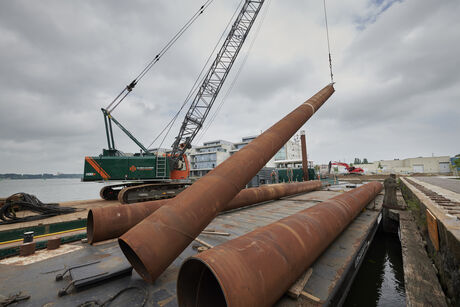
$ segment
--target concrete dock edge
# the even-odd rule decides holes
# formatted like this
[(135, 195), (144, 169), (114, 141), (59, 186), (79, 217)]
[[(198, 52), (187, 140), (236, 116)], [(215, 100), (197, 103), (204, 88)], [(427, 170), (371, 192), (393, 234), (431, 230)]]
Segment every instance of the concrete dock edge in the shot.
[[(423, 243), (420, 249), (427, 254), (430, 259), (431, 265), (436, 272), (440, 284), (446, 296), (447, 304), (453, 306), (460, 306), (460, 242), (458, 238), (460, 227), (460, 223), (455, 219), (445, 213), (439, 206), (423, 193), (411, 184), (405, 179), (401, 177), (401, 190), (409, 209), (406, 214), (411, 214), (413, 226), (409, 226), (412, 232), (408, 234), (409, 240), (413, 240), (417, 236), (421, 237)], [(435, 245), (430, 238), (429, 233), (426, 213), (428, 209), (436, 218), (436, 223), (438, 234), (438, 241)], [(427, 276), (419, 274), (419, 278), (425, 279)], [(416, 269), (422, 272), (421, 264)], [(435, 247), (439, 244), (439, 250)]]
[(403, 265), (406, 297), (406, 306), (447, 306), (444, 294), (437, 277), (432, 263), (427, 254), (420, 234), (418, 231), (415, 220), (410, 211), (399, 211), (401, 249), (402, 248)]

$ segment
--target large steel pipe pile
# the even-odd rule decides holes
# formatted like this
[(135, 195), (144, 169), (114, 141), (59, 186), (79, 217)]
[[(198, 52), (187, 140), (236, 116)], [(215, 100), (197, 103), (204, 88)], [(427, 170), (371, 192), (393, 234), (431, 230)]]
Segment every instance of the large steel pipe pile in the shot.
[(333, 84), (329, 84), (312, 97), (243, 148), (196, 182), (131, 229), (118, 239), (123, 252), (138, 273), (148, 282), (153, 282), (205, 228), (214, 218), (256, 174), (269, 160), (322, 105), (334, 92)]
[[(101, 241), (120, 237), (120, 236), (154, 212), (163, 205), (170, 201), (170, 199), (145, 202), (127, 205), (119, 205), (107, 207), (94, 208), (89, 210), (87, 220), (87, 234), (88, 242), (91, 244)], [(227, 204), (224, 210), (225, 211), (242, 207), (287, 196), (316, 190), (321, 188), (321, 181), (308, 181), (295, 183), (266, 185), (259, 187), (245, 189), (239, 192), (231, 202)]]
[(87, 218), (87, 233), (88, 243), (92, 244), (98, 242), (119, 237), (170, 200), (168, 199), (159, 200), (146, 202), (127, 205), (119, 205), (95, 208), (89, 210)]
[(306, 141), (305, 132), (303, 129), (301, 132), (301, 143), (302, 161), (303, 177), (304, 182), (309, 180), (308, 165), (307, 152)]
[(188, 259), (183, 264), (178, 275), (177, 290), (178, 301), (180, 306), (272, 306), (329, 245), (382, 189), (382, 183), (373, 182), (340, 195), (271, 224), (234, 239)]
[(272, 184), (254, 188), (250, 188), (240, 191), (225, 207), (223, 211), (225, 211), (239, 208), (257, 203), (277, 199), (283, 197), (320, 189), (322, 185), (320, 180), (311, 181), (291, 183)]

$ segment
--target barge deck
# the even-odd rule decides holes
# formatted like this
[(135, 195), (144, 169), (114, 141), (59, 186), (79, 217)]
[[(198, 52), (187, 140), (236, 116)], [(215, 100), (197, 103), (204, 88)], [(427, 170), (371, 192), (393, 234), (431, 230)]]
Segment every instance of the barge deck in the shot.
[[(115, 240), (100, 243), (92, 246), (86, 243), (79, 242), (67, 244), (54, 251), (42, 250), (29, 257), (10, 257), (0, 261), (0, 294), (7, 295), (21, 291), (31, 296), (29, 300), (21, 302), (23, 306), (51, 305), (68, 306), (75, 306), (91, 300), (106, 301), (124, 289), (127, 290), (115, 299), (119, 305), (139, 305), (145, 297), (147, 306), (177, 306), (176, 289), (177, 274), (184, 259), (195, 254), (200, 250), (214, 246), (312, 206), (319, 205), (324, 201), (341, 193), (340, 191), (316, 191), (264, 203), (220, 214), (199, 237), (197, 241), (192, 242), (187, 248), (153, 284), (146, 284), (135, 271), (127, 270), (129, 266)], [(378, 195), (367, 207), (312, 265), (311, 275), (302, 285), (298, 299), (294, 299), (286, 295), (278, 301), (277, 306), (296, 306), (300, 305), (321, 306), (336, 305), (342, 303), (381, 220), (381, 211), (382, 195)], [(58, 296), (59, 291), (64, 288), (71, 282), (68, 276), (59, 281), (54, 280), (57, 274), (62, 274), (65, 270), (83, 264), (87, 264), (73, 271), (73, 277), (80, 276), (84, 281), (87, 276), (96, 280), (102, 275), (119, 276), (108, 279), (90, 287), (74, 289), (70, 286), (68, 295)]]

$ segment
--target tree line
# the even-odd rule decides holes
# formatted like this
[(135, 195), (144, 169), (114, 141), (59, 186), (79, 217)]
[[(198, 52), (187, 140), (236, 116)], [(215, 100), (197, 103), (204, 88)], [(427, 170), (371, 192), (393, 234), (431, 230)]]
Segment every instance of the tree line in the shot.
[(368, 158), (363, 158), (363, 160), (362, 160), (359, 158), (354, 158), (354, 160), (353, 164), (370, 164), (367, 159)]
[(78, 178), (82, 178), (82, 174), (51, 174), (47, 173), (39, 174), (24, 174), (10, 173), (6, 173), (4, 174), (0, 174), (0, 179), (49, 179)]

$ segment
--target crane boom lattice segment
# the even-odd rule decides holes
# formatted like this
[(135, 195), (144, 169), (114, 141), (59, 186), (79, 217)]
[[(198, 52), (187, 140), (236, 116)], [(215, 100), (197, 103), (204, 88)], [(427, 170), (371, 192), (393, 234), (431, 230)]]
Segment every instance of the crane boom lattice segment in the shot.
[(173, 149), (171, 155), (175, 164), (182, 157), (187, 148), (190, 148), (192, 140), (194, 139), (201, 128), (238, 54), (265, 0), (254, 1), (246, 0), (227, 37), (205, 77), (202, 84), (193, 100), (182, 124), (179, 133), (172, 146)]

